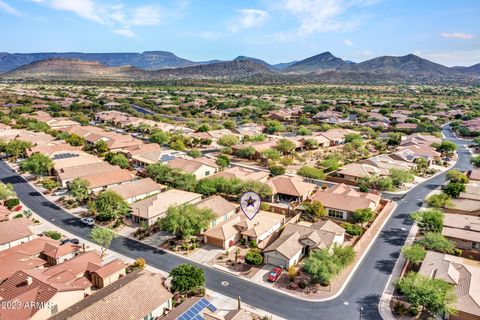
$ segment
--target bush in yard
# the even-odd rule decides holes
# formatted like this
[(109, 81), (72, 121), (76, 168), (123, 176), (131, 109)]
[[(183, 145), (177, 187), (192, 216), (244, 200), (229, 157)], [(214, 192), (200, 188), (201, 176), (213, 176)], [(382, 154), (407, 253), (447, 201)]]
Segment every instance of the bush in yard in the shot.
[(346, 233), (352, 236), (358, 236), (362, 234), (363, 232), (363, 228), (360, 226), (354, 224), (348, 223), (343, 223), (342, 226), (345, 230)]
[(262, 255), (259, 252), (251, 250), (245, 255), (245, 262), (249, 264), (257, 266), (262, 264), (263, 263), (263, 259)]
[(126, 201), (119, 195), (113, 191), (109, 190), (105, 190), (107, 191), (102, 191), (94, 202), (94, 205), (96, 214), (96, 218), (101, 221), (106, 221), (116, 219), (122, 217), (130, 211), (129, 207)]
[(450, 181), (444, 189), (444, 193), (448, 195), (453, 198), (458, 198), (461, 192), (464, 192), (466, 189), (465, 184), (458, 182), (454, 182)]
[(4, 202), (4, 206), (11, 210), (15, 207), (20, 204), (20, 201), (16, 198), (10, 198), (12, 199), (8, 199)]
[(47, 178), (42, 181), (42, 185), (45, 189), (50, 190), (52, 190), (58, 188), (60, 184), (55, 180), (51, 178)]
[(75, 178), (72, 182), (68, 184), (68, 188), (70, 192), (70, 193), (78, 202), (83, 203), (89, 196), (89, 182), (86, 180), (79, 178)]
[(429, 209), (427, 210), (421, 210), (411, 213), (411, 217), (413, 220), (418, 222), (419, 227), (422, 232), (436, 232), (440, 233), (443, 228), (443, 224), (444, 216), (443, 212), (437, 209)]
[(20, 169), (25, 172), (29, 172), (32, 174), (39, 176), (45, 176), (49, 175), (53, 167), (53, 160), (49, 157), (43, 154), (39, 153), (35, 153), (27, 159), (20, 163)]
[(299, 281), (298, 283), (298, 287), (301, 289), (305, 289), (307, 285), (304, 281)]
[(465, 184), (469, 182), (469, 179), (466, 174), (461, 172), (458, 170), (457, 170), (454, 169), (447, 172), (447, 178), (452, 182), (457, 183), (461, 183)]
[(451, 197), (446, 194), (442, 193), (440, 194), (434, 194), (430, 196), (426, 199), (428, 204), (432, 207), (437, 208), (453, 208), (454, 204)]
[(415, 307), (424, 307), (430, 314), (434, 315), (446, 313), (449, 314), (454, 314), (456, 311), (453, 306), (457, 299), (453, 285), (440, 279), (433, 279), (413, 272), (412, 271), (398, 281), (396, 286), (400, 293), (404, 296), (408, 303), (412, 304)]
[(170, 273), (171, 281), (171, 288), (173, 292), (186, 293), (195, 289), (199, 287), (203, 287), (205, 282), (205, 278), (203, 270), (195, 266), (188, 264), (182, 264), (172, 269)]
[(220, 166), (221, 168), (225, 168), (229, 166), (230, 162), (230, 158), (229, 160), (228, 156), (222, 154), (217, 157), (216, 164)]
[(0, 183), (0, 200), (3, 200), (16, 196), (16, 194), (12, 185), (13, 184), (5, 184), (1, 182)]
[(16, 219), (24, 217), (23, 216), (23, 214), (21, 213), (16, 214), (13, 218)]
[(62, 236), (60, 232), (52, 230), (50, 231), (45, 231), (42, 233), (46, 236), (51, 238), (55, 240), (60, 240)]
[(375, 216), (374, 212), (369, 208), (365, 208), (363, 209), (359, 209), (355, 210), (352, 216), (352, 220), (356, 223), (361, 223), (359, 224), (364, 225), (366, 223), (374, 220)]
[(391, 168), (389, 171), (390, 177), (395, 187), (399, 187), (406, 183), (412, 182), (414, 179), (414, 175), (408, 170), (404, 170), (395, 168)]
[(315, 220), (321, 217), (326, 215), (326, 211), (322, 203), (318, 201), (313, 201), (311, 202), (304, 202), (302, 205), (304, 209), (304, 213), (308, 218), (310, 220)]
[(284, 175), (283, 174), (285, 173), (286, 169), (284, 166), (278, 165), (273, 165), (269, 167), (269, 170), (272, 176)]
[(449, 240), (440, 233), (428, 232), (424, 236), (420, 241), (419, 239), (419, 243), (427, 249), (433, 250), (445, 253), (452, 254), (455, 252), (455, 244)]
[(306, 260), (303, 266), (304, 271), (312, 276), (312, 280), (320, 283), (324, 285), (329, 285), (334, 276), (335, 276), (355, 260), (355, 252), (352, 247), (348, 247), (334, 246), (331, 253), (329, 249), (323, 249), (312, 252)]
[(422, 262), (425, 257), (426, 253), (426, 251), (421, 245), (417, 244), (412, 244), (414, 245), (402, 247), (402, 252), (405, 257), (406, 258), (414, 264), (418, 265), (418, 264)]
[(301, 168), (297, 170), (297, 174), (304, 177), (321, 180), (325, 179), (325, 175), (323, 171), (324, 170), (319, 169), (309, 166), (302, 166)]
[(137, 258), (132, 265), (132, 268), (135, 270), (143, 270), (145, 268), (146, 264), (146, 263), (145, 259), (141, 258)]

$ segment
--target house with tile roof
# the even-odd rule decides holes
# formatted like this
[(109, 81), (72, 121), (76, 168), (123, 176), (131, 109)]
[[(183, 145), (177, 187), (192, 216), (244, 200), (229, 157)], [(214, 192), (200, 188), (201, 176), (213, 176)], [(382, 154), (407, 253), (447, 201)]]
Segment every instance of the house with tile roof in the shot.
[(164, 287), (164, 278), (160, 275), (144, 270), (133, 272), (123, 277), (112, 284), (98, 291), (75, 304), (68, 306), (61, 312), (53, 316), (50, 320), (62, 320), (66, 319), (75, 320), (86, 320), (95, 319), (99, 317), (106, 320), (157, 319), (162, 316), (173, 307), (172, 300), (173, 295)]
[(213, 195), (198, 202), (195, 206), (202, 209), (210, 209), (214, 215), (214, 219), (211, 221), (210, 226), (212, 228), (221, 223), (228, 220), (231, 217), (238, 213), (238, 205), (228, 201), (222, 197), (218, 195)]
[(158, 184), (150, 178), (144, 178), (142, 179), (134, 180), (129, 182), (114, 186), (110, 186), (106, 189), (113, 191), (119, 195), (129, 204), (136, 202), (164, 191), (168, 188), (164, 185)]
[(454, 315), (449, 315), (449, 319), (455, 320), (476, 319), (480, 319), (480, 262), (460, 257), (428, 250), (418, 273), (424, 276), (435, 279), (440, 279), (454, 286), (457, 299), (454, 306), (458, 312)]
[(376, 166), (365, 163), (351, 163), (342, 167), (338, 170), (329, 175), (338, 179), (343, 182), (350, 184), (355, 185), (363, 178), (367, 178), (375, 176), (381, 176), (385, 177), (390, 175), (389, 171), (386, 169), (376, 167)]
[(227, 168), (219, 172), (214, 175), (216, 177), (222, 177), (226, 179), (239, 179), (243, 181), (256, 181), (266, 183), (269, 177), (269, 172), (265, 171), (256, 171), (237, 166), (235, 167)]
[(353, 213), (358, 209), (364, 209), (368, 208), (376, 212), (380, 206), (381, 196), (379, 192), (362, 192), (350, 186), (343, 184), (338, 184), (324, 190), (319, 190), (309, 199), (312, 201), (317, 201), (321, 202), (327, 212), (328, 216), (335, 219), (350, 220)]
[(14, 219), (2, 222), (0, 222), (0, 251), (8, 249), (29, 241), (34, 240), (35, 236), (31, 230), (30, 227), (32, 224), (31, 220), (24, 218), (20, 218), (18, 219)]
[(146, 198), (131, 204), (131, 209), (130, 218), (136, 223), (146, 222), (150, 226), (154, 224), (159, 219), (165, 217), (166, 214), (169, 207), (175, 207), (187, 204), (197, 204), (202, 198), (201, 194), (174, 189), (171, 189), (166, 191)]
[(445, 237), (455, 242), (457, 248), (464, 250), (468, 250), (477, 254), (480, 256), (480, 216), (476, 216), (457, 214), (446, 213), (444, 217), (442, 233)]
[(267, 182), (272, 190), (272, 197), (271, 202), (302, 202), (309, 198), (312, 194), (318, 187), (317, 185), (311, 183), (305, 182), (302, 178), (295, 176), (290, 176), (282, 175), (280, 176), (276, 176), (271, 179)]
[(259, 247), (262, 247), (262, 242), (269, 239), (284, 223), (285, 216), (284, 215), (263, 211), (259, 211), (255, 217), (250, 221), (243, 213), (239, 213), (231, 217), (225, 221), (207, 230), (203, 234), (205, 243), (213, 245), (220, 248), (227, 249), (232, 246), (243, 238), (247, 241), (255, 240)]
[(199, 158), (189, 159), (177, 158), (167, 161), (166, 163), (169, 167), (180, 170), (184, 172), (189, 173), (195, 176), (197, 180), (210, 176), (214, 174), (218, 171), (220, 167), (216, 164), (214, 159), (203, 157)]
[(266, 264), (269, 264), (282, 267), (287, 270), (290, 266), (296, 265), (303, 257), (308, 255), (312, 250), (329, 248), (334, 244), (341, 245), (343, 242), (345, 230), (334, 222), (326, 220), (315, 224), (306, 225), (302, 224), (296, 224), (290, 223), (286, 225), (280, 236), (263, 250)]

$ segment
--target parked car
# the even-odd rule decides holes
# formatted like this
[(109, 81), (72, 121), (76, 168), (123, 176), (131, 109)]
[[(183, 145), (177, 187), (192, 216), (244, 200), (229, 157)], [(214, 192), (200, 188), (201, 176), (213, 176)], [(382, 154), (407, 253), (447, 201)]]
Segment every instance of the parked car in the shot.
[(56, 190), (53, 194), (55, 196), (60, 196), (64, 195), (68, 193), (68, 189), (60, 189)]
[(65, 239), (61, 241), (62, 246), (64, 244), (71, 243), (77, 245), (79, 244), (79, 239), (74, 238), (72, 239)]
[(275, 267), (269, 274), (267, 278), (268, 281), (270, 282), (274, 282), (278, 280), (278, 279), (281, 275), (283, 271), (284, 270), (280, 267)]
[(91, 226), (95, 225), (94, 224), (94, 219), (89, 217), (85, 217), (87, 218), (82, 218), (81, 221), (85, 224)]

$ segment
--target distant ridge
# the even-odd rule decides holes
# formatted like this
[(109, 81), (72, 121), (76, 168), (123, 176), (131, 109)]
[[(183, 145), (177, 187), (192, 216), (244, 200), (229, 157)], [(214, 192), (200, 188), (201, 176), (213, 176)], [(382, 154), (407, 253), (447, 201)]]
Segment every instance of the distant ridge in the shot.
[[(162, 51), (149, 51), (141, 53), (101, 53), (97, 54), (69, 53), (12, 54), (0, 52), (0, 70), (7, 69), (15, 62), (19, 67), (4, 73), (1, 77), (16, 79), (72, 79), (91, 80), (100, 79), (121, 80), (130, 79), (139, 81), (148, 80), (153, 81), (175, 79), (207, 79), (227, 81), (240, 81), (258, 83), (358, 83), (372, 84), (393, 83), (424, 83), (428, 84), (445, 83), (480, 84), (480, 64), (467, 67), (447, 67), (411, 54), (403, 56), (382, 56), (359, 63), (344, 60), (335, 56), (328, 51), (302, 60), (272, 65), (260, 59), (244, 56), (239, 56), (229, 61), (214, 60), (206, 62), (194, 62), (179, 57), (170, 52)], [(32, 59), (38, 59), (26, 64), (21, 64)], [(71, 58), (62, 58), (64, 55)]]

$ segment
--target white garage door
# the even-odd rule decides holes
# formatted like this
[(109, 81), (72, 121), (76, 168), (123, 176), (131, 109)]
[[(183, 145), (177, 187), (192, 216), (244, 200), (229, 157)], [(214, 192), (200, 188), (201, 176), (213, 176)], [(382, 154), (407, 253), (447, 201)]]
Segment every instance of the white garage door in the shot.
[(288, 263), (286, 260), (276, 257), (271, 256), (267, 254), (265, 256), (266, 260), (265, 263), (268, 264), (269, 264), (282, 267), (286, 269), (287, 267), (288, 269)]

